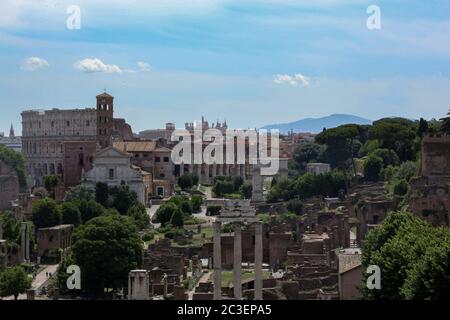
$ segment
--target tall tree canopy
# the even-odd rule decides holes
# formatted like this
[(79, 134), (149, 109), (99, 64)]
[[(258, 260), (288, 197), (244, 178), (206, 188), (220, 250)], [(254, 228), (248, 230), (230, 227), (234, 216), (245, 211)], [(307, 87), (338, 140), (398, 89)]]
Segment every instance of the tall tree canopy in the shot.
[[(407, 212), (391, 212), (381, 226), (370, 231), (363, 243), (363, 265), (366, 269), (369, 265), (378, 265), (381, 271), (381, 290), (370, 290), (363, 286), (363, 294), (366, 299), (450, 299), (450, 229), (443, 227), (435, 227)], [(364, 283), (368, 275), (364, 273)]]
[(33, 222), (37, 228), (41, 228), (52, 227), (60, 224), (62, 216), (58, 206), (56, 202), (52, 199), (48, 198), (43, 199), (38, 201), (33, 204), (32, 211), (32, 218)]
[(143, 261), (143, 247), (139, 236), (138, 231), (131, 218), (119, 215), (106, 215), (94, 218), (78, 228), (74, 234), (73, 255), (76, 264), (79, 265), (82, 271), (82, 289), (91, 294), (98, 296), (102, 295), (104, 288), (109, 288), (118, 289), (126, 286), (128, 274), (130, 270), (140, 268)]
[(19, 294), (24, 293), (31, 287), (32, 280), (25, 271), (23, 267), (19, 266), (8, 268), (0, 273), (0, 297), (14, 296), (15, 300), (17, 300)]

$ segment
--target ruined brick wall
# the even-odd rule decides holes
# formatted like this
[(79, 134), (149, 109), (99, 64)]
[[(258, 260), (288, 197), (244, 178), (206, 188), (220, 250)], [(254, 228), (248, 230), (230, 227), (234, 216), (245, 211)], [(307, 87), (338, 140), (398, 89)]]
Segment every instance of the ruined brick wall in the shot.
[(10, 208), (11, 203), (10, 202), (14, 200), (18, 199), (19, 195), (20, 187), (18, 178), (16, 173), (14, 169), (8, 166), (0, 160), (0, 211)]
[(450, 175), (450, 136), (445, 135), (441, 136), (437, 135), (435, 136), (431, 135), (423, 136), (422, 143), (422, 159), (421, 174), (422, 176), (439, 175)]
[(39, 256), (45, 256), (50, 255), (56, 253), (60, 249), (65, 249), (71, 247), (72, 239), (73, 225), (62, 225), (50, 228), (46, 228), (38, 229), (37, 234), (37, 250)]
[(76, 141), (72, 142), (64, 142), (63, 147), (64, 160), (63, 165), (63, 176), (64, 184), (68, 187), (79, 185), (81, 181), (82, 171), (86, 172), (92, 169), (93, 165), (93, 161), (95, 154), (97, 150), (97, 143), (94, 141)]
[(114, 137), (123, 140), (132, 140), (134, 139), (132, 130), (131, 126), (127, 123), (126, 123), (125, 119), (117, 118), (113, 119), (114, 127)]
[(295, 245), (293, 238), (292, 233), (277, 233), (269, 232), (269, 251), (270, 249), (269, 258), (269, 262), (271, 266), (277, 266), (287, 259), (287, 253), (289, 248)]

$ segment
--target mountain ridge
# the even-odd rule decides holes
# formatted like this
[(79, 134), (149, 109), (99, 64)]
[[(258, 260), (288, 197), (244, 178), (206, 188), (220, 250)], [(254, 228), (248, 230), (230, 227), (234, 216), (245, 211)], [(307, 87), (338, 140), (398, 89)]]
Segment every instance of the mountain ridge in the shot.
[(282, 133), (288, 133), (291, 129), (295, 133), (302, 132), (319, 133), (325, 128), (333, 128), (341, 125), (348, 124), (356, 124), (363, 125), (372, 124), (372, 120), (357, 116), (349, 114), (342, 114), (336, 113), (328, 116), (320, 117), (316, 118), (310, 117), (287, 123), (271, 124), (261, 127), (261, 129), (265, 129), (269, 130), (274, 129), (278, 129)]

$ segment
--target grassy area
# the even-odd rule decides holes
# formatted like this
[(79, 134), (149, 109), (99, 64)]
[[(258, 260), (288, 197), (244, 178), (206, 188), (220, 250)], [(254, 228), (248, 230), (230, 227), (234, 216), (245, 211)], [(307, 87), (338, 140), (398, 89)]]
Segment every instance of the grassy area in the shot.
[[(174, 246), (182, 247), (197, 246), (202, 245), (206, 242), (211, 240), (213, 236), (213, 230), (212, 226), (208, 225), (209, 226), (202, 226), (201, 231), (200, 233), (197, 233), (197, 225), (193, 225), (191, 226), (185, 226), (186, 231), (187, 230), (191, 230), (193, 231), (193, 235), (190, 243), (188, 244), (181, 245), (173, 241), (172, 244)], [(203, 234), (205, 234), (205, 238), (203, 238)]]
[[(229, 287), (233, 281), (234, 273), (233, 271), (222, 271), (221, 278), (222, 283), (221, 286), (224, 287)], [(252, 270), (243, 270), (241, 278), (243, 282), (244, 281), (249, 280), (254, 278), (254, 271)], [(263, 279), (269, 279), (270, 277), (270, 272), (268, 271), (264, 271), (263, 269)], [(214, 282), (214, 274), (212, 274), (210, 280), (210, 281)]]

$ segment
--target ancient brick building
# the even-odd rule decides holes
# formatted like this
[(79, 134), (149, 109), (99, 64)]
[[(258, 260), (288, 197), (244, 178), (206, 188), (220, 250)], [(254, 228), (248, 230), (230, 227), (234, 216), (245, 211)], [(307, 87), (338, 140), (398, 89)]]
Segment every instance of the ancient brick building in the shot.
[(450, 226), (450, 191), (449, 187), (450, 183), (450, 136), (446, 135), (425, 135), (422, 140), (422, 147), (420, 175), (411, 181), (411, 192), (409, 204), (410, 210), (434, 225), (439, 225)]
[(19, 195), (20, 187), (19, 182), (16, 171), (12, 168), (1, 161), (0, 162), (0, 212), (11, 207), (11, 201), (18, 199)]
[(60, 109), (42, 110), (30, 110), (22, 112), (22, 152), (26, 162), (27, 170), (32, 179), (32, 185), (38, 186), (43, 184), (43, 179), (46, 175), (57, 174), (61, 176), (63, 181), (70, 186), (78, 184), (81, 171), (90, 169), (92, 157), (98, 149), (108, 147), (111, 143), (113, 134), (119, 138), (122, 132), (129, 138), (131, 128), (119, 118), (116, 122), (113, 117), (114, 107), (114, 98), (105, 92), (96, 97), (96, 107), (94, 108), (64, 110)]
[(52, 227), (46, 228), (41, 228), (37, 230), (37, 250), (39, 256), (51, 256), (56, 254), (60, 249), (64, 250), (69, 249), (72, 243), (72, 239), (73, 225), (60, 225)]

